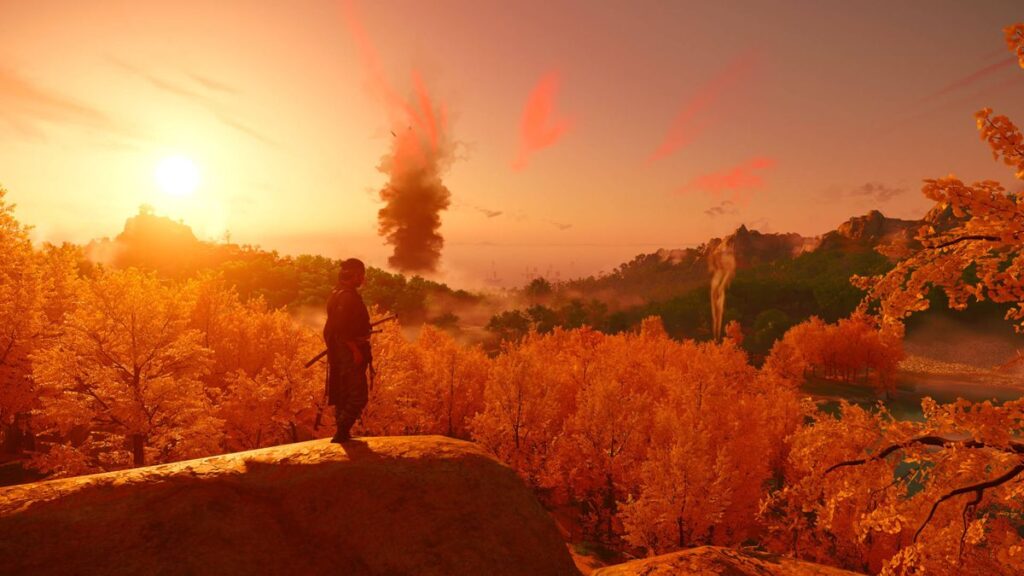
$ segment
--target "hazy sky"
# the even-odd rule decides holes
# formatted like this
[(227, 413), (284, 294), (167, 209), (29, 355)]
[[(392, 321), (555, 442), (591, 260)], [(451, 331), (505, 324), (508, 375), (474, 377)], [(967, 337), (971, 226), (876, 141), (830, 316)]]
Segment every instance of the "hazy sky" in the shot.
[[(1024, 122), (1024, 75), (1003, 45), (1001, 28), (1024, 18), (1022, 1), (595, 2), (388, 1), (355, 3), (349, 10), (341, 2), (0, 0), (0, 178), (22, 221), (36, 226), (37, 239), (82, 241), (116, 234), (141, 203), (187, 223), (203, 238), (223, 238), (289, 252), (356, 255), (382, 267), (389, 252), (377, 236), (378, 190), (386, 179), (375, 169), (393, 137), (386, 108), (374, 92), (364, 51), (376, 51), (379, 73), (401, 93), (410, 93), (414, 71), (448, 112), (458, 153), (444, 180), (452, 193), (452, 208), (443, 214), (444, 278), (462, 286), (495, 273), (506, 282), (519, 282), (527, 269), (573, 277), (608, 269), (638, 253), (698, 243), (743, 224), (763, 230), (819, 234), (872, 207), (898, 217), (919, 217), (929, 205), (919, 192), (921, 179), (954, 173), (962, 178), (1012, 180), (977, 137), (971, 113), (984, 105)], [(171, 155), (187, 156), (199, 167), (202, 180), (190, 198), (176, 198), (159, 189), (153, 175), (158, 162)], [(365, 30), (366, 46), (355, 41), (353, 29)]]

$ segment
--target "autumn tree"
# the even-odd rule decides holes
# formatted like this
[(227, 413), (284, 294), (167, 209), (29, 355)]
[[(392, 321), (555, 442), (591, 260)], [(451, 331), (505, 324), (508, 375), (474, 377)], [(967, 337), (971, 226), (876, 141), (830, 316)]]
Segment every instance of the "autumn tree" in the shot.
[(816, 413), (812, 423), (793, 436), (785, 487), (767, 500), (762, 513), (771, 530), (766, 541), (771, 547), (806, 559), (874, 573), (949, 573), (951, 568), (958, 574), (1018, 574), (1024, 567), (1024, 551), (1018, 532), (1022, 510), (1019, 486), (1003, 481), (1019, 471), (1024, 445), (1013, 439), (1021, 434), (1021, 400), (997, 406), (987, 402), (975, 404), (965, 401), (943, 406), (926, 399), (923, 405), (925, 422), (896, 421), (885, 411), (870, 411), (844, 403), (838, 416)]
[[(928, 296), (933, 288), (943, 290), (952, 309), (964, 309), (972, 299), (976, 301), (988, 300), (1014, 305), (1006, 317), (1015, 323), (1018, 331), (1024, 331), (1024, 256), (1019, 248), (1024, 244), (1024, 199), (1018, 194), (1008, 194), (1001, 184), (991, 180), (968, 184), (952, 176), (926, 181), (922, 191), (926, 197), (936, 202), (934, 212), (950, 211), (954, 217), (945, 226), (925, 225), (919, 232), (918, 239), (924, 247), (883, 276), (858, 279), (858, 283), (869, 291), (866, 305), (877, 305), (886, 319), (899, 322), (914, 312), (928, 309)], [(1004, 115), (995, 115), (987, 107), (976, 114), (978, 128), (982, 139), (988, 143), (995, 159), (999, 159), (1016, 170), (1016, 178), (1024, 180), (1024, 134)], [(1016, 24), (1005, 29), (1006, 43), (1024, 64), (1024, 24)]]
[(208, 369), (209, 354), (200, 341), (200, 334), (188, 327), (191, 303), (178, 286), (166, 285), (152, 276), (132, 269), (105, 273), (86, 285), (78, 307), (68, 316), (62, 334), (33, 356), (33, 375), (40, 388), (39, 418), (46, 424), (45, 434), (60, 447), (37, 460), (43, 470), (67, 474), (67, 462), (85, 463), (88, 469), (106, 469), (166, 461), (218, 452), (221, 423), (211, 415), (209, 398), (204, 392), (201, 379)]
[(207, 394), (214, 402), (217, 416), (224, 421), (225, 447), (229, 450), (249, 449), (299, 440), (317, 436), (325, 406), (324, 393), (324, 362), (308, 369), (303, 365), (323, 348), (322, 337), (313, 329), (298, 322), (283, 309), (270, 307), (262, 297), (255, 297), (243, 303), (234, 289), (220, 275), (203, 275), (188, 285), (195, 301), (190, 316), (190, 326), (200, 334), (202, 343), (211, 353), (210, 371), (202, 377)]
[(230, 336), (212, 350), (223, 357), (226, 350), (239, 350), (249, 353), (236, 356), (237, 364), (225, 373), (223, 393), (218, 400), (217, 414), (224, 421), (226, 446), (229, 450), (248, 449), (288, 442), (293, 442), (323, 434), (318, 429), (325, 408), (324, 389), (325, 378), (323, 364), (306, 369), (304, 363), (317, 354), (323, 346), (322, 337), (313, 330), (296, 322), (283, 309), (269, 310), (260, 298), (238, 308), (230, 324)]
[(552, 454), (555, 440), (561, 433), (565, 421), (571, 412), (575, 400), (576, 388), (571, 369), (573, 365), (567, 357), (565, 344), (569, 337), (566, 331), (557, 328), (552, 334), (542, 335), (531, 332), (519, 343), (506, 343), (498, 357), (494, 359), (485, 387), (483, 410), (473, 418), (470, 427), (474, 440), (514, 468), (534, 487), (541, 486)]
[(478, 347), (461, 345), (448, 333), (428, 325), (424, 325), (415, 341), (409, 342), (405, 339), (397, 322), (379, 326), (381, 333), (374, 336), (374, 361), (376, 375), (368, 406), (362, 419), (362, 430), (378, 434), (436, 434), (468, 439), (470, 420), (483, 409), (484, 386), (488, 378), (490, 362)]
[[(588, 531), (597, 540), (612, 542), (621, 531), (618, 515), (621, 502), (634, 490), (638, 479), (636, 473), (646, 454), (650, 435), (650, 422), (654, 399), (660, 395), (656, 379), (658, 356), (655, 352), (656, 345), (648, 348), (655, 338), (668, 338), (658, 323), (645, 322), (646, 333), (608, 336), (585, 329), (574, 331), (566, 341), (565, 360), (569, 360), (570, 376), (575, 395), (571, 410), (553, 446), (552, 456), (543, 484), (564, 496), (567, 502), (577, 508)], [(649, 336), (652, 330), (661, 330), (656, 337)]]
[(625, 506), (624, 523), (627, 541), (652, 554), (700, 544), (736, 544), (758, 533), (757, 509), (768, 483), (779, 473), (776, 469), (785, 458), (782, 440), (796, 429), (802, 416), (793, 384), (750, 367), (745, 354), (730, 339), (720, 344), (680, 343), (668, 368), (660, 377), (667, 394), (654, 408), (650, 448), (641, 468), (639, 489)]
[(416, 343), (416, 353), (420, 355), (424, 373), (418, 389), (422, 395), (419, 404), (425, 407), (425, 412), (432, 415), (428, 428), (446, 436), (469, 439), (469, 420), (482, 410), (484, 387), (488, 377), (489, 362), (479, 347), (461, 345), (445, 332), (427, 325), (422, 328)]
[[(963, 400), (945, 406), (924, 399), (924, 423), (894, 421), (883, 412), (871, 413), (845, 405), (839, 418), (821, 415), (794, 437), (786, 488), (773, 495), (764, 508), (776, 536), (774, 546), (800, 556), (888, 574), (956, 573), (961, 574), (1018, 574), (1024, 571), (1024, 540), (1020, 538), (1022, 511), (1020, 476), (1024, 473), (1023, 401), (973, 403)], [(883, 323), (898, 323), (914, 312), (928, 309), (931, 290), (942, 290), (953, 309), (964, 309), (971, 300), (1012, 304), (1006, 318), (1024, 331), (1024, 258), (1020, 250), (1024, 236), (1024, 209), (1019, 195), (1008, 194), (999, 182), (986, 181), (969, 185), (952, 176), (926, 181), (922, 192), (937, 203), (933, 214), (949, 213), (951, 218), (935, 219), (918, 232), (922, 248), (882, 276), (854, 280), (869, 292), (862, 308), (878, 310)], [(976, 115), (981, 136), (992, 149), (994, 157), (1015, 168), (1017, 178), (1024, 178), (1024, 138), (1010, 120), (985, 109)], [(1007, 43), (1024, 68), (1024, 23), (1005, 29)]]
[(397, 322), (387, 322), (378, 327), (381, 333), (373, 335), (372, 345), (375, 374), (369, 387), (368, 403), (357, 426), (359, 432), (380, 435), (401, 435), (427, 433), (428, 423), (434, 421), (434, 415), (426, 413), (420, 401), (422, 395), (419, 391), (425, 376), (422, 356), (416, 352), (416, 346), (407, 340)]
[[(783, 364), (787, 364), (790, 370), (798, 366), (815, 376), (847, 382), (861, 381), (870, 385), (877, 391), (889, 395), (895, 388), (895, 379), (899, 364), (904, 356), (902, 341), (903, 334), (902, 325), (895, 323), (881, 324), (877, 319), (862, 312), (856, 312), (849, 317), (841, 319), (836, 324), (827, 324), (815, 317), (790, 329), (773, 347), (766, 363), (775, 368), (781, 369)], [(783, 355), (790, 357), (783, 361)]]
[(29, 359), (37, 338), (45, 323), (43, 311), (44, 294), (41, 289), (43, 280), (38, 260), (29, 238), (29, 228), (19, 223), (13, 214), (14, 206), (5, 201), (6, 190), (0, 187), (0, 318), (4, 319), (0, 327), (0, 432), (4, 446), (11, 450), (17, 450), (19, 433), (17, 420), (31, 408), (34, 396), (30, 375), (31, 369)]
[(31, 409), (35, 406), (36, 390), (31, 377), (31, 355), (37, 348), (58, 335), (65, 317), (74, 306), (79, 288), (77, 267), (82, 258), (80, 249), (66, 244), (61, 246), (45, 245), (41, 251), (34, 250), (29, 238), (29, 227), (21, 225), (13, 216), (13, 206), (4, 202), (5, 190), (0, 187), (0, 318), (4, 319), (0, 327), (0, 445), (3, 451), (17, 453), (26, 448), (32, 434), (30, 418)]

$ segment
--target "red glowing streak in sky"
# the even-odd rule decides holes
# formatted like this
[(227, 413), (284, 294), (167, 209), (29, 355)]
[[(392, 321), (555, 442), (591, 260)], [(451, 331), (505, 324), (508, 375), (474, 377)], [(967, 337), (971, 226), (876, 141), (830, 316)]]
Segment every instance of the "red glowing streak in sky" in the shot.
[(344, 0), (341, 4), (343, 16), (357, 50), (360, 55), (371, 93), (384, 105), (396, 139), (395, 162), (400, 165), (405, 162), (423, 162), (425, 154), (435, 153), (441, 143), (441, 137), (447, 127), (447, 110), (443, 103), (435, 103), (431, 98), (421, 77), (414, 71), (412, 75), (413, 89), (413, 101), (408, 101), (397, 94), (380, 68), (377, 52), (359, 18), (354, 2)]
[(726, 193), (731, 193), (730, 198), (733, 202), (742, 203), (748, 201), (752, 192), (764, 186), (763, 171), (773, 168), (776, 164), (773, 159), (765, 157), (755, 157), (748, 161), (721, 171), (704, 174), (696, 177), (678, 191), (684, 193), (695, 191), (704, 192), (710, 196), (719, 197)]
[(530, 94), (523, 111), (520, 130), (521, 135), (519, 152), (511, 167), (519, 171), (526, 167), (530, 155), (555, 144), (569, 129), (569, 121), (563, 117), (555, 119), (555, 105), (559, 89), (559, 77), (557, 73), (551, 72), (541, 78)]
[(669, 128), (662, 142), (652, 155), (649, 160), (654, 161), (667, 157), (689, 144), (711, 123), (707, 117), (699, 117), (700, 114), (708, 112), (718, 101), (723, 93), (745, 80), (758, 63), (754, 53), (748, 53), (730, 64), (709, 81), (698, 88), (696, 92), (682, 107)]

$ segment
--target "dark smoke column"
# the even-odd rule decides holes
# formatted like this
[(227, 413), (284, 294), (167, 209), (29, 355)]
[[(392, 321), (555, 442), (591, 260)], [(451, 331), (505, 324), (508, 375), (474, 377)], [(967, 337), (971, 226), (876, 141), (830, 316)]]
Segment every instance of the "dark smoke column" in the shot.
[(403, 104), (401, 118), (406, 121), (395, 127), (391, 152), (383, 158), (378, 169), (390, 179), (380, 192), (380, 197), (387, 204), (378, 212), (379, 234), (394, 248), (388, 264), (403, 272), (436, 272), (445, 240), (440, 233), (442, 212), (449, 207), (451, 194), (441, 179), (452, 162), (452, 147), (448, 138), (444, 108), (436, 110), (421, 82), (417, 81), (415, 104)]

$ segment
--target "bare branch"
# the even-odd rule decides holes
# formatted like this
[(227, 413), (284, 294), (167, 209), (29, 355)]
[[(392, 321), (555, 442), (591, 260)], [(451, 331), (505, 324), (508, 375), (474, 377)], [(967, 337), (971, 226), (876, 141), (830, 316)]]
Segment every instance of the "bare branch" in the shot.
[(997, 236), (983, 235), (968, 235), (944, 242), (935, 246), (927, 247), (930, 249), (936, 250), (948, 247), (966, 241), (983, 241), (996, 242), (1001, 240), (1001, 238)]
[(914, 540), (915, 543), (921, 532), (931, 520), (940, 504), (945, 501), (956, 496), (972, 492), (976, 492), (976, 497), (968, 506), (974, 505), (980, 501), (984, 490), (1004, 484), (1024, 472), (1024, 464), (1018, 464), (1003, 475), (992, 480), (956, 489), (951, 491), (940, 498), (933, 505), (926, 519), (915, 533)]
[(891, 445), (883, 449), (873, 456), (866, 458), (840, 462), (828, 468), (823, 474), (826, 474), (843, 467), (860, 465), (882, 459), (897, 451), (915, 445), (922, 445), (942, 447), (958, 446), (965, 448), (990, 448), (1018, 454), (1024, 454), (1024, 444), (1011, 441), (1008, 447), (996, 446), (973, 440), (957, 440), (936, 436), (922, 436), (900, 443)]
[(963, 548), (969, 526), (970, 519), (972, 518), (977, 505), (981, 502), (983, 495), (983, 490), (977, 490), (975, 493), (975, 497), (965, 505), (962, 512), (963, 528), (960, 539), (958, 551), (958, 566), (962, 560)]

